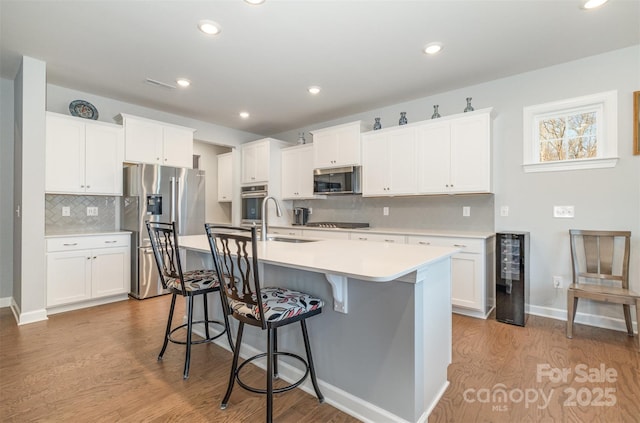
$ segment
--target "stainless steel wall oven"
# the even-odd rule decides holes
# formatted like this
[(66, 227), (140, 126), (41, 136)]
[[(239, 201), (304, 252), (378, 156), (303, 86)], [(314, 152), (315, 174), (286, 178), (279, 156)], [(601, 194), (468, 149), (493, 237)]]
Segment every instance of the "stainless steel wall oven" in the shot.
[(252, 186), (245, 186), (241, 188), (241, 224), (246, 225), (260, 225), (262, 221), (261, 209), (262, 201), (268, 194), (267, 185), (254, 185)]

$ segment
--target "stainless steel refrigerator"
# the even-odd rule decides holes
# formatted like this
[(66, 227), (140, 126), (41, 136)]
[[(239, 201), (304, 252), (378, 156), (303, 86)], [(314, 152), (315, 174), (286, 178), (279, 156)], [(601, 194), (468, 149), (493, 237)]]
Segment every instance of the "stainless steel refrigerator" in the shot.
[(176, 222), (179, 235), (204, 234), (205, 210), (205, 174), (203, 170), (196, 170), (144, 164), (125, 166), (123, 178), (123, 198), (121, 202), (121, 229), (133, 232), (132, 241), (131, 290), (130, 295), (139, 299), (147, 298), (164, 294), (145, 224), (145, 221)]

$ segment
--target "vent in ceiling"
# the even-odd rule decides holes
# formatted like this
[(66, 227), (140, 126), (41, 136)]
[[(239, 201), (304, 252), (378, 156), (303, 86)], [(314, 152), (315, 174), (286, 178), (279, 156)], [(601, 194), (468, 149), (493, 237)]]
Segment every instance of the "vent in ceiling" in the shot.
[(148, 78), (144, 81), (147, 83), (151, 85), (152, 85), (169, 89), (176, 89), (176, 86), (156, 80), (149, 78)]

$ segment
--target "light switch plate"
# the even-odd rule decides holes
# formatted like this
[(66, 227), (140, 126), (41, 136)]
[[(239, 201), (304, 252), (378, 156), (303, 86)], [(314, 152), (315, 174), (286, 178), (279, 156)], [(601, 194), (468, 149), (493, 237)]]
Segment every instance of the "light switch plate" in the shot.
[(553, 214), (554, 218), (573, 218), (575, 217), (575, 213), (574, 206), (554, 206), (553, 210)]
[(509, 215), (509, 206), (501, 206), (500, 209), (500, 216), (503, 217), (508, 217)]
[(463, 217), (469, 217), (470, 215), (470, 207), (468, 206), (463, 206)]
[(98, 207), (87, 207), (87, 216), (98, 216)]
[(389, 207), (383, 207), (383, 214), (384, 216), (388, 216), (389, 214)]
[(70, 207), (68, 206), (63, 206), (62, 209), (62, 216), (65, 217), (69, 217), (70, 215)]

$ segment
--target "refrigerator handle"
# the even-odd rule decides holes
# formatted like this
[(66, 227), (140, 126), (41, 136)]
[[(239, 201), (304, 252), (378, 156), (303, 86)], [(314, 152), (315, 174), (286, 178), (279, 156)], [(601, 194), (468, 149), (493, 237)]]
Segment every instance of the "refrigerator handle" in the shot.
[(176, 217), (176, 221), (177, 231), (179, 235), (182, 235), (182, 230), (181, 226), (182, 222), (182, 216), (181, 214), (183, 197), (182, 199), (182, 192), (183, 186), (182, 188), (180, 177), (178, 177), (175, 185), (176, 201), (175, 209)]
[(170, 193), (171, 197), (170, 204), (170, 218), (171, 222), (175, 222), (176, 221), (175, 217), (176, 198), (176, 194), (175, 190), (176, 188), (175, 177), (171, 177), (170, 180)]

